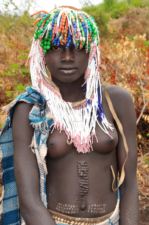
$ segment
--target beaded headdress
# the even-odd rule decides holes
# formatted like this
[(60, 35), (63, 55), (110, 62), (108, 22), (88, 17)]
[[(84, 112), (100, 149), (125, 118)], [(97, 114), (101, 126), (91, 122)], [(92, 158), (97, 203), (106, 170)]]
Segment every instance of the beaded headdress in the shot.
[[(92, 145), (94, 136), (96, 139), (96, 125), (98, 124), (105, 133), (110, 136), (109, 130), (113, 130), (113, 126), (106, 118), (102, 105), (102, 95), (99, 71), (100, 58), (99, 45), (99, 32), (96, 24), (93, 18), (84, 12), (74, 8), (65, 6), (66, 7), (59, 7), (54, 9), (48, 13), (43, 11), (37, 14), (39, 18), (34, 22), (37, 26), (33, 40), (31, 50), (29, 55), (30, 63), (30, 70), (32, 82), (32, 86), (45, 97), (47, 104), (47, 115), (51, 115), (54, 120), (54, 129), (58, 129), (60, 131), (65, 131), (69, 143), (73, 144), (78, 152), (86, 153), (93, 150)], [(84, 75), (85, 83), (83, 84), (85, 91), (85, 102), (76, 107), (70, 102), (64, 101), (58, 88), (52, 84), (52, 81), (48, 81), (48, 76), (45, 64), (45, 55), (54, 47), (58, 48), (62, 46), (68, 48), (73, 45), (76, 49), (84, 49), (89, 55), (88, 65)]]

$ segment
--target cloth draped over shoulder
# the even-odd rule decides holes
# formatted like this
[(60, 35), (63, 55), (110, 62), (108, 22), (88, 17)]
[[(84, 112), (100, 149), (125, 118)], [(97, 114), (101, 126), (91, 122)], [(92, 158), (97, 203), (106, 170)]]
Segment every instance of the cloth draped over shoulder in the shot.
[(16, 225), (25, 224), (21, 217), (16, 184), (14, 170), (14, 158), (13, 160), (14, 150), (12, 132), (12, 119), (15, 108), (18, 102), (25, 102), (29, 104), (33, 105), (32, 109), (29, 114), (29, 120), (30, 124), (34, 127), (34, 135), (32, 139), (31, 148), (34, 153), (35, 153), (37, 160), (40, 173), (40, 190), (41, 198), (46, 208), (47, 207), (46, 190), (46, 176), (47, 172), (46, 168), (45, 157), (47, 152), (47, 148), (46, 144), (49, 132), (52, 128), (54, 122), (52, 118), (48, 118), (45, 116), (46, 112), (46, 102), (44, 98), (41, 94), (31, 87), (26, 88), (26, 92), (20, 95), (13, 101), (8, 105), (8, 115), (4, 126), (0, 134), (0, 151), (1, 155), (2, 185), (2, 194), (0, 208), (0, 225)]
[[(30, 147), (36, 156), (37, 161), (39, 170), (40, 180), (40, 195), (45, 207), (47, 207), (46, 180), (47, 170), (46, 166), (45, 157), (47, 154), (47, 141), (49, 134), (53, 129), (54, 125), (54, 121), (52, 117), (48, 113), (46, 109), (46, 101), (44, 97), (37, 91), (31, 87), (27, 87), (25, 92), (20, 95), (13, 101), (8, 105), (6, 109), (8, 113), (6, 121), (2, 130), (0, 134), (0, 170), (2, 173), (0, 177), (2, 177), (2, 195), (0, 199), (0, 225), (26, 225), (22, 217), (21, 218), (19, 203), (18, 199), (18, 195), (14, 170), (14, 151), (12, 131), (12, 120), (16, 105), (20, 102), (25, 102), (32, 105), (32, 108), (29, 114), (29, 121), (34, 129), (34, 133), (32, 139)], [(120, 120), (117, 116), (107, 91), (105, 91), (105, 95), (111, 112), (120, 132), (122, 136), (125, 149), (126, 157), (122, 167), (116, 190), (123, 182), (125, 175), (124, 167), (127, 159), (128, 152), (128, 148), (126, 140)], [(113, 168), (111, 167), (112, 172), (114, 180), (115, 176)], [(114, 191), (114, 181), (112, 184), (112, 188)]]

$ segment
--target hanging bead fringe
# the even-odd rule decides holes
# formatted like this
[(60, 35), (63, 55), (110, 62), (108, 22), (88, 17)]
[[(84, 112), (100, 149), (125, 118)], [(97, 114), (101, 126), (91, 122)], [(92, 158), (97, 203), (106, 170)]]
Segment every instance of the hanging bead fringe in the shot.
[[(47, 82), (48, 75), (47, 74), (44, 60), (44, 56), (39, 40), (33, 40), (31, 51), (29, 56), (30, 60), (30, 70), (32, 81), (33, 88), (40, 92), (45, 98), (47, 102), (47, 113), (50, 113), (54, 119), (54, 128), (60, 131), (64, 130), (67, 135), (68, 140), (71, 140), (75, 147), (78, 152), (86, 153), (92, 151), (92, 140), (96, 133), (95, 129), (97, 123), (105, 133), (110, 136), (109, 130), (113, 130), (112, 125), (108, 121), (102, 109), (97, 116), (97, 110), (99, 110), (98, 103), (102, 104), (102, 99), (101, 86), (99, 72), (99, 51), (98, 47), (95, 42), (91, 46), (91, 51), (89, 56), (89, 60), (88, 67), (85, 74), (86, 94), (86, 103), (79, 108), (75, 109), (70, 102), (65, 102), (59, 92), (57, 95), (58, 90), (53, 88), (52, 82)], [(98, 120), (98, 116), (100, 116), (101, 123)], [(100, 94), (100, 99), (98, 98)], [(97, 91), (100, 90), (100, 93)]]

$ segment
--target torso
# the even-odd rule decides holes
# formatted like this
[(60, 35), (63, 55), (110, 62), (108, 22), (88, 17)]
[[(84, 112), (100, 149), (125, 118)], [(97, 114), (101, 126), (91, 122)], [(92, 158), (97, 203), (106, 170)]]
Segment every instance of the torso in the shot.
[(103, 107), (108, 121), (112, 123), (114, 127), (114, 131), (110, 131), (112, 138), (105, 134), (97, 124), (96, 129), (96, 134), (98, 141), (94, 140), (93, 145), (93, 151), (89, 153), (84, 154), (82, 153), (78, 153), (72, 143), (71, 145), (67, 144), (66, 134), (63, 132), (60, 133), (56, 130), (49, 136), (47, 144), (48, 145), (47, 164), (48, 171), (47, 182), (48, 208), (66, 214), (73, 216), (82, 217), (96, 217), (101, 216), (113, 211), (115, 207), (116, 203), (116, 193), (112, 191), (112, 174), (110, 168), (111, 164), (117, 174), (117, 170), (116, 149), (118, 142), (118, 132), (114, 121), (107, 104), (105, 97), (103, 95)]

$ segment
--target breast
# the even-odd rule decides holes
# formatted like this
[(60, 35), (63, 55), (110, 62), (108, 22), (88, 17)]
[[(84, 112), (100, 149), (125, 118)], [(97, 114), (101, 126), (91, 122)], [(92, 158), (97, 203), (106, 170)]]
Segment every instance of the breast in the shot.
[[(68, 144), (67, 141), (67, 137), (64, 131), (60, 132), (56, 130), (54, 130), (49, 136), (47, 143), (48, 149), (48, 156), (54, 158), (61, 157), (67, 154), (71, 151), (75, 150), (75, 148), (73, 144)], [(98, 152), (101, 154), (105, 154), (109, 153), (115, 149), (118, 143), (118, 134), (116, 128), (113, 123), (114, 130), (110, 132), (111, 137), (104, 133), (98, 125), (96, 128), (96, 138), (94, 138), (93, 143), (93, 150)]]
[(94, 137), (93, 147), (94, 151), (96, 151), (103, 154), (109, 153), (114, 150), (115, 150), (118, 143), (118, 133), (116, 128), (114, 124), (112, 124), (114, 129), (111, 131), (110, 129), (109, 134), (111, 135), (109, 135), (104, 132), (103, 131), (98, 125), (96, 128), (96, 139), (97, 139), (96, 141)]
[(61, 157), (69, 152), (73, 147), (72, 143), (70, 146), (67, 142), (67, 137), (64, 131), (60, 132), (56, 130), (54, 130), (49, 136), (48, 141), (47, 139), (48, 152), (48, 156), (52, 157), (53, 158)]

